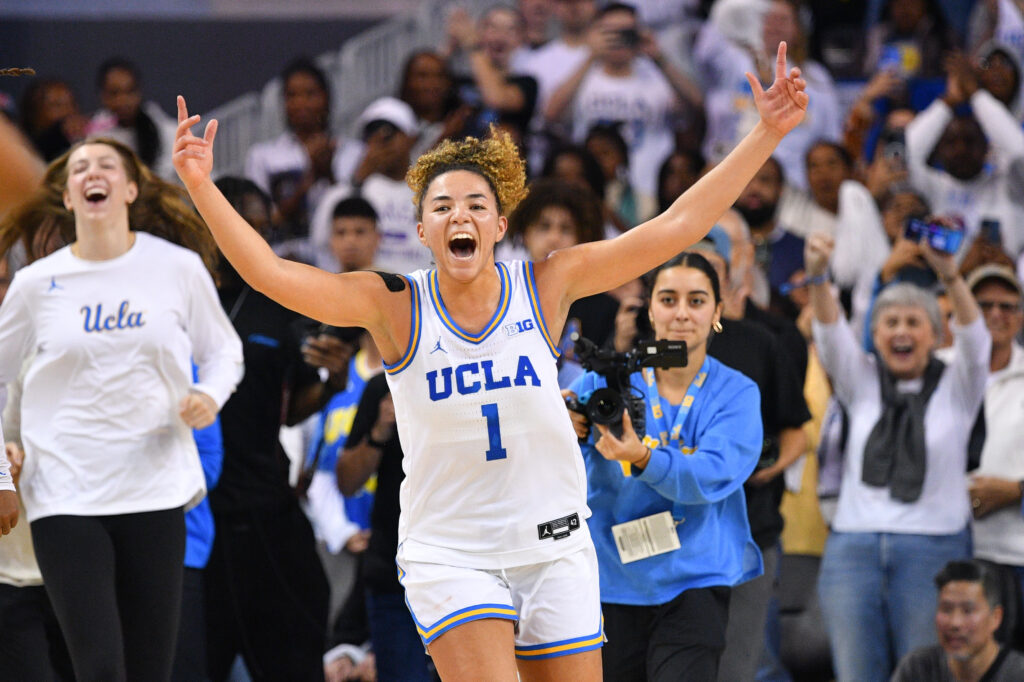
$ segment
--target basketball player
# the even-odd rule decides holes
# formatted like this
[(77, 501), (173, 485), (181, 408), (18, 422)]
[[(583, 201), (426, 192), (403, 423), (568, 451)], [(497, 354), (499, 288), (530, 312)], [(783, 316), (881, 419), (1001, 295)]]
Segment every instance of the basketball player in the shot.
[(786, 73), (785, 44), (779, 46), (775, 81), (767, 92), (748, 74), (761, 116), (760, 122), (726, 159), (657, 217), (615, 239), (558, 250), (541, 263), (495, 263), (492, 251), (507, 229), (506, 215), (525, 194), (524, 164), (508, 136), (444, 143), (419, 159), (406, 177), (414, 193), (420, 241), (430, 249), (437, 268), (404, 276), (360, 272), (335, 274), (278, 258), (220, 194), (210, 178), (216, 121), (209, 122), (201, 139), (189, 132), (200, 116), (190, 116), (180, 96), (174, 166), (227, 258), (251, 286), (287, 307), (333, 326), (362, 326), (371, 333), (386, 363), (405, 461), (398, 564), (409, 607), (443, 679), (517, 680), (553, 680), (597, 680), (601, 678), (599, 597), (594, 552), (586, 527), (586, 480), (576, 439), (557, 388), (553, 339), (558, 339), (569, 305), (578, 298), (605, 291), (633, 279), (701, 238), (804, 114), (808, 102), (798, 68)]

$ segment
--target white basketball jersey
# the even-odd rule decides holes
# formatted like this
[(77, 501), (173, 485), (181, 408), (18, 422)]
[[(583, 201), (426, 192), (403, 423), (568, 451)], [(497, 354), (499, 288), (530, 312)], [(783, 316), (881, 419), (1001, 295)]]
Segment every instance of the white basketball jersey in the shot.
[(439, 291), (436, 270), (420, 270), (407, 277), (413, 284), (413, 317), (409, 345), (402, 359), (385, 368), (394, 403), (406, 477), (401, 487), (400, 552), (404, 559), (479, 568), (503, 568), (556, 559), (590, 542), (585, 520), (591, 514), (586, 504), (586, 476), (582, 456), (557, 384), (556, 350), (540, 312), (531, 262), (496, 263), (501, 283), (500, 305), (481, 333), (473, 334), (461, 329), (447, 313)]

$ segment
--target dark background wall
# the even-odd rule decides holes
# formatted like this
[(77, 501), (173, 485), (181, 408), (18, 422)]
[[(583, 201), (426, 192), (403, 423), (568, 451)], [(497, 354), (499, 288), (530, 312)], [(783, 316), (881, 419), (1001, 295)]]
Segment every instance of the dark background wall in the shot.
[[(169, 113), (173, 113), (174, 97), (180, 93), (186, 96), (193, 111), (203, 112), (248, 91), (257, 90), (277, 74), (290, 59), (301, 54), (313, 56), (339, 48), (346, 39), (377, 22), (367, 19), (215, 21), (155, 20), (133, 20), (9, 19), (0, 20), (0, 67), (32, 67), (40, 75), (60, 76), (71, 83), (83, 112), (91, 112), (99, 105), (94, 82), (97, 67), (109, 56), (120, 55), (136, 61), (142, 71), (144, 98), (156, 101)], [(0, 90), (17, 99), (29, 80), (25, 77), (0, 79)]]

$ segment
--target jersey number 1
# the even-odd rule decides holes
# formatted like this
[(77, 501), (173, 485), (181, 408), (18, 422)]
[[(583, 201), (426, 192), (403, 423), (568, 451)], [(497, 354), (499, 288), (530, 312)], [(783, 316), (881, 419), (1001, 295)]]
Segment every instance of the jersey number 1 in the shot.
[(489, 448), (486, 452), (486, 460), (489, 461), (503, 459), (507, 458), (507, 452), (502, 446), (498, 411), (498, 407), (496, 403), (490, 403), (481, 405), (482, 416), (486, 418), (487, 422), (489, 444)]

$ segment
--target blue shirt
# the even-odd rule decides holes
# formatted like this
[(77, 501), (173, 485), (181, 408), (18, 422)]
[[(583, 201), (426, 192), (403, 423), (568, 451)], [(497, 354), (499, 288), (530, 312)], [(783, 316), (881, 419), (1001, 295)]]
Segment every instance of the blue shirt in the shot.
[[(306, 466), (311, 466), (318, 452), (317, 470), (335, 475), (336, 465), (341, 450), (345, 447), (366, 382), (375, 374), (366, 365), (364, 353), (359, 352), (350, 360), (346, 388), (332, 396), (321, 412), (316, 433), (307, 455)], [(362, 529), (368, 529), (376, 484), (376, 474), (373, 474), (360, 491), (343, 499), (347, 518)]]
[[(205, 567), (209, 559), (215, 535), (214, 520), (207, 495), (194, 507), (185, 514), (186, 536), (185, 566), (189, 568), (201, 569)], [(219, 415), (211, 425), (202, 429), (194, 429), (193, 434), (204, 475), (207, 491), (212, 490), (218, 482), (222, 469), (224, 450)], [(197, 380), (197, 371), (193, 365), (193, 379)]]
[[(620, 462), (606, 460), (593, 446), (596, 430), (592, 430), (583, 450), (588, 476), (588, 503), (593, 513), (588, 523), (598, 555), (602, 602), (632, 605), (657, 605), (667, 603), (685, 590), (713, 586), (734, 586), (763, 573), (761, 554), (751, 537), (742, 486), (754, 469), (760, 455), (763, 439), (758, 388), (750, 379), (708, 357), (707, 374), (687, 410), (661, 399), (657, 408), (647, 399), (647, 443), (654, 446), (645, 470), (628, 474)], [(610, 527), (664, 511), (672, 512), (682, 548), (626, 564), (621, 562)], [(581, 397), (606, 384), (605, 378), (589, 371), (574, 383), (572, 390)], [(642, 395), (648, 395), (642, 372), (632, 374), (631, 385)]]

